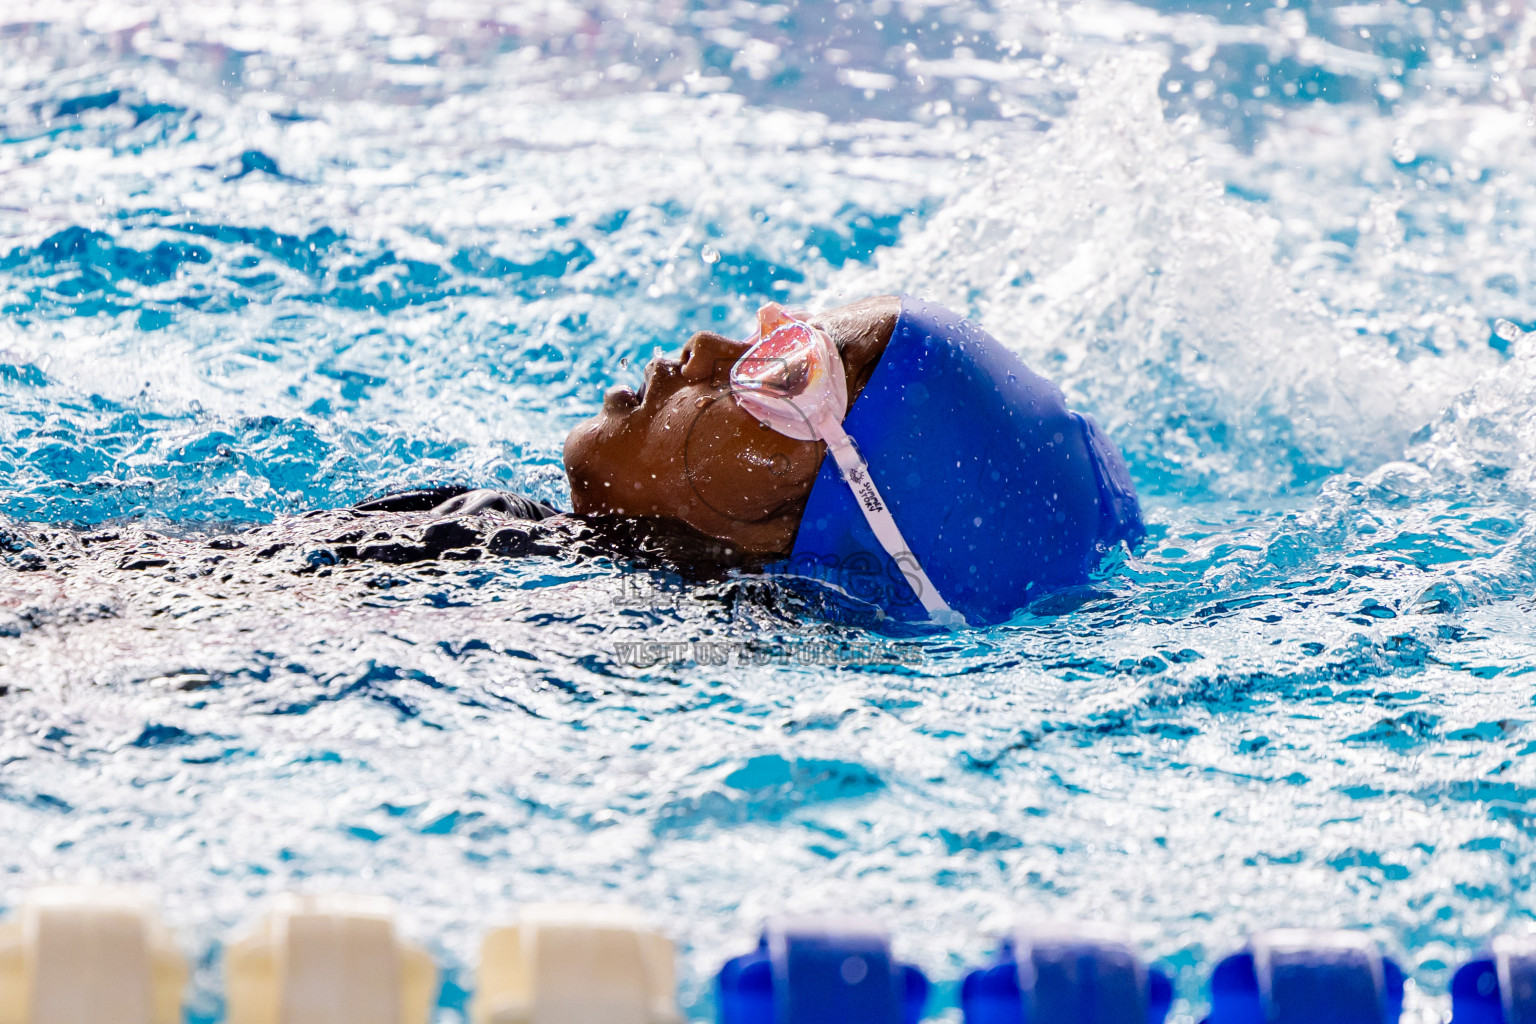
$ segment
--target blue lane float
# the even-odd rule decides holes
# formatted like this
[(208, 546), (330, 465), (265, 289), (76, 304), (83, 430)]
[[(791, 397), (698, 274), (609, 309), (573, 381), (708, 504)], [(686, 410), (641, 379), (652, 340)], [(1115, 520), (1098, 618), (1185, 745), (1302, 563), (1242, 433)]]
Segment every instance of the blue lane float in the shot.
[(1451, 988), (1453, 1007), (1452, 1024), (1536, 1024), (1536, 937), (1501, 937), (1493, 941), (1485, 954), (1460, 968), (1453, 977)]
[(1144, 965), (1128, 941), (1116, 932), (1091, 927), (1022, 931), (1004, 941), (993, 965), (970, 973), (963, 982), (961, 1000), (966, 1024), (1163, 1024), (1172, 1003), (1172, 985), (1167, 975)]
[(1247, 948), (1219, 962), (1211, 977), (1211, 1012), (1203, 1024), (1396, 1024), (1402, 1011), (1405, 973), (1366, 936), (1357, 932), (1286, 930), (1261, 933), (1251, 938)]
[(728, 961), (717, 975), (719, 1024), (919, 1024), (930, 984), (918, 968), (894, 961), (886, 932), (866, 922), (828, 919), (787, 919), (768, 923), (754, 952)]

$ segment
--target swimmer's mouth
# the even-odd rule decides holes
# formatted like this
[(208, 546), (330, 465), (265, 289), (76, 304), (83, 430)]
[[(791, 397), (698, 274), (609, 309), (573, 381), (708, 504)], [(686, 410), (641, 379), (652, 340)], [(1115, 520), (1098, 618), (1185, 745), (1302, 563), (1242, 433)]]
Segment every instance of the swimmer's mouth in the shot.
[(638, 388), (614, 387), (604, 394), (604, 406), (614, 411), (631, 411), (643, 404), (652, 380), (658, 372), (664, 372), (670, 367), (664, 367), (661, 360), (655, 360), (647, 367)]
[(647, 366), (642, 376), (640, 386), (632, 392), (636, 406), (643, 404), (650, 386), (657, 373), (661, 371), (663, 364), (663, 360), (655, 359)]

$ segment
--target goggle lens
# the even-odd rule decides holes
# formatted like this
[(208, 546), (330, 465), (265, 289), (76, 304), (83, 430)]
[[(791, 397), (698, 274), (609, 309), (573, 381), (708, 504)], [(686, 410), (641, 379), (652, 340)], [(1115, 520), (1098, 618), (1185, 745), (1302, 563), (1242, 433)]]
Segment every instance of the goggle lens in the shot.
[(845, 374), (837, 349), (825, 333), (771, 303), (760, 309), (757, 339), (732, 368), (730, 380), (737, 404), (764, 424), (790, 437), (802, 440), (820, 439), (824, 423), (839, 424), (847, 410)]
[(732, 383), (738, 387), (754, 390), (765, 390), (782, 397), (792, 397), (805, 391), (813, 376), (817, 353), (817, 340), (811, 327), (803, 323), (793, 322), (779, 328), (755, 345), (737, 362), (732, 372)]

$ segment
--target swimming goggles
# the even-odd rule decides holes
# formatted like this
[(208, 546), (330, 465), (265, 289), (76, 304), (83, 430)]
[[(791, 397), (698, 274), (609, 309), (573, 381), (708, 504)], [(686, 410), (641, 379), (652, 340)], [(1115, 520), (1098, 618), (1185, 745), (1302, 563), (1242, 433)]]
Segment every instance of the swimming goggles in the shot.
[(842, 478), (851, 489), (873, 533), (901, 571), (931, 618), (945, 625), (963, 625), (965, 620), (944, 601), (905, 541), (889, 509), (869, 473), (869, 466), (841, 424), (848, 411), (845, 367), (836, 346), (825, 332), (771, 302), (759, 309), (757, 333), (748, 340), (749, 348), (731, 369), (730, 385), (737, 404), (760, 422), (791, 439), (823, 441), (836, 462)]

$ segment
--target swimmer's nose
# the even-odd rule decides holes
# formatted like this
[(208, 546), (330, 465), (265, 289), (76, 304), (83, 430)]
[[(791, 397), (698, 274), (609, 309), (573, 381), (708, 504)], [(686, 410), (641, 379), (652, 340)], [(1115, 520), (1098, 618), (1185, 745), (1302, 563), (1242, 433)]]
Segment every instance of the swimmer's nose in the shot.
[(692, 337), (685, 347), (680, 360), (682, 377), (686, 382), (695, 383), (714, 380), (722, 383), (729, 378), (730, 369), (749, 346), (743, 342), (734, 340), (713, 332), (700, 332)]

